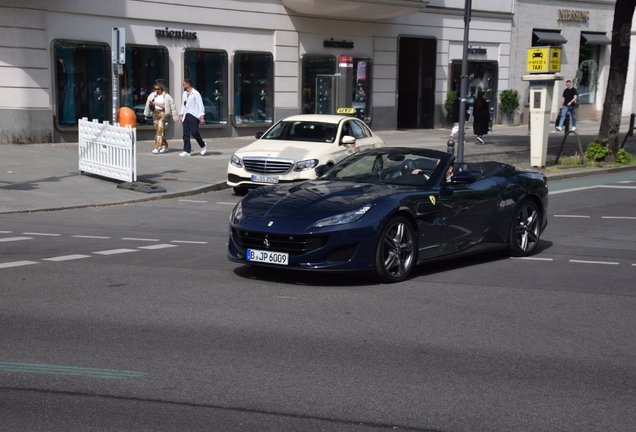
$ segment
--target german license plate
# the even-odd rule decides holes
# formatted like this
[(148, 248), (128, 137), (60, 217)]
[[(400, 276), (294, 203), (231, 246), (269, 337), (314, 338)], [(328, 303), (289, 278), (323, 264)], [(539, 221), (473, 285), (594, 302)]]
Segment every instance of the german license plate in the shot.
[(247, 249), (246, 259), (249, 261), (258, 262), (281, 265), (288, 265), (288, 253), (275, 252), (269, 251)]
[(253, 182), (268, 183), (274, 183), (274, 184), (279, 182), (279, 180), (278, 176), (270, 176), (256, 175), (252, 175), (251, 177), (251, 181)]

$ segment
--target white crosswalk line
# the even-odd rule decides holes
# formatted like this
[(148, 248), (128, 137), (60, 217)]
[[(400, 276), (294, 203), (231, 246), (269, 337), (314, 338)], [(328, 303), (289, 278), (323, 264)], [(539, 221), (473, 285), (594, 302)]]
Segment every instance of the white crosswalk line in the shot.
[(73, 235), (70, 237), (76, 238), (95, 239), (110, 239), (110, 237), (104, 236), (100, 236), (82, 235)]
[(74, 254), (73, 255), (59, 256), (58, 257), (44, 258), (43, 261), (52, 261), (56, 262), (73, 260), (86, 258), (90, 258), (92, 256), (88, 255)]
[(34, 264), (38, 264), (38, 262), (30, 261), (15, 261), (17, 262), (0, 263), (0, 268), (5, 268), (16, 267)]
[(133, 241), (143, 241), (152, 242), (156, 242), (160, 241), (159, 239), (155, 239), (139, 238), (123, 238), (120, 240)]
[(139, 250), (135, 249), (115, 249), (111, 250), (99, 251), (93, 252), (93, 254), (108, 255), (119, 254), (132, 252), (136, 252)]
[(30, 237), (10, 237), (8, 238), (1, 238), (0, 241), (1, 242), (22, 241), (23, 240), (31, 240), (34, 238)]
[(61, 234), (49, 233), (44, 233), (30, 232), (21, 233), (24, 235), (43, 236), (61, 236)]
[(146, 246), (138, 247), (138, 249), (144, 249), (151, 250), (169, 248), (174, 247), (178, 247), (178, 245), (166, 244), (158, 244), (156, 245)]
[(176, 240), (172, 240), (171, 243), (175, 243), (192, 244), (206, 244), (209, 242), (201, 241), (186, 241)]

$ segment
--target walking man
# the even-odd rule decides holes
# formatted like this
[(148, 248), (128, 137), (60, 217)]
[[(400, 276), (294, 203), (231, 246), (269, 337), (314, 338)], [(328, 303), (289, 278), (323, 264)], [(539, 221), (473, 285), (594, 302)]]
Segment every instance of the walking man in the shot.
[(574, 131), (576, 130), (576, 115), (575, 110), (576, 106), (576, 102), (578, 95), (576, 88), (573, 88), (570, 80), (566, 80), (566, 88), (563, 93), (561, 108), (561, 115), (559, 125), (555, 128), (562, 132), (565, 119), (568, 112), (570, 113), (572, 121), (572, 126), (571, 130)]
[(199, 121), (201, 124), (205, 123), (205, 112), (203, 102), (200, 93), (192, 87), (192, 82), (190, 78), (185, 78), (183, 82), (184, 93), (182, 98), (183, 102), (181, 107), (179, 119), (183, 126), (183, 131), (184, 151), (178, 156), (191, 156), (191, 147), (190, 134), (195, 139), (201, 148), (200, 154), (204, 156), (207, 150), (206, 144), (203, 140), (199, 132), (198, 127)]

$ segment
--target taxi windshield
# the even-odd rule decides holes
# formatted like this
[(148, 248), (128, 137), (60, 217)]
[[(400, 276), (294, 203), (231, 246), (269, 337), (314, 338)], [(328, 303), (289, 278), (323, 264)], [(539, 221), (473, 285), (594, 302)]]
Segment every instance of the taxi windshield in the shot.
[(310, 142), (333, 143), (336, 137), (337, 128), (336, 124), (311, 121), (281, 121), (270, 129), (261, 139), (270, 140), (301, 141)]

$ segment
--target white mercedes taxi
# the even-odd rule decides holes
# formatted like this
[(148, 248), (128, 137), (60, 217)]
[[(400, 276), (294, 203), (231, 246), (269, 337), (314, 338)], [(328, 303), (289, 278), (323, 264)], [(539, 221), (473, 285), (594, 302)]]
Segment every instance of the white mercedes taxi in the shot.
[(304, 114), (286, 118), (276, 123), (265, 134), (256, 134), (256, 141), (238, 150), (230, 159), (227, 172), (227, 183), (237, 195), (244, 195), (252, 188), (279, 183), (310, 180), (316, 178), (315, 168), (319, 165), (329, 164), (333, 165), (351, 154), (370, 148), (385, 147), (384, 143), (362, 120), (346, 115), (322, 115)]

